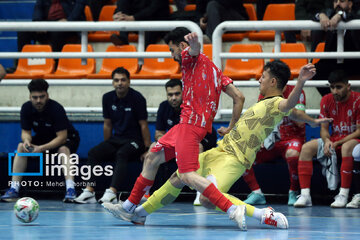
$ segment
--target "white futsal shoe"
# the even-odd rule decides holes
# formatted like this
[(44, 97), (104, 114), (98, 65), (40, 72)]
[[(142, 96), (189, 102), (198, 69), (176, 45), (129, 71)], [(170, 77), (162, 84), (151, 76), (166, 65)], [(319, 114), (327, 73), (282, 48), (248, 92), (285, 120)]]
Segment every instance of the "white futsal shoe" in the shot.
[(310, 195), (301, 194), (303, 195), (299, 195), (297, 200), (294, 204), (294, 207), (300, 208), (303, 207), (310, 207), (312, 206), (312, 202), (311, 197)]
[(90, 203), (95, 203), (97, 202), (95, 196), (95, 192), (92, 192), (85, 188), (81, 194), (76, 198), (74, 200), (75, 203), (85, 204)]
[(116, 194), (110, 189), (106, 189), (105, 193), (103, 194), (102, 198), (101, 198), (97, 201), (101, 204), (102, 203), (108, 202), (111, 203), (116, 204), (117, 202)]
[(134, 224), (140, 225), (144, 225), (146, 218), (147, 217), (143, 217), (139, 216), (135, 213), (130, 213), (123, 209), (123, 201), (119, 200), (118, 204), (114, 204), (107, 202), (102, 203), (103, 208), (113, 215), (115, 217), (122, 220), (126, 221), (131, 222)]
[(230, 214), (229, 218), (235, 222), (236, 222), (240, 230), (245, 231), (247, 230), (246, 219), (246, 206), (244, 205), (238, 205), (234, 211)]
[(264, 211), (263, 215), (261, 219), (261, 224), (263, 224), (273, 226), (277, 228), (286, 229), (290, 228), (289, 227), (288, 221), (286, 217), (281, 213), (277, 212), (275, 212), (273, 208), (269, 207), (268, 207), (264, 209)]
[(355, 194), (352, 199), (351, 202), (349, 202), (346, 206), (346, 208), (359, 208), (360, 206), (360, 192), (359, 194)]
[(344, 195), (340, 194), (339, 194), (335, 196), (335, 200), (330, 206), (333, 208), (345, 208), (348, 201), (348, 197)]

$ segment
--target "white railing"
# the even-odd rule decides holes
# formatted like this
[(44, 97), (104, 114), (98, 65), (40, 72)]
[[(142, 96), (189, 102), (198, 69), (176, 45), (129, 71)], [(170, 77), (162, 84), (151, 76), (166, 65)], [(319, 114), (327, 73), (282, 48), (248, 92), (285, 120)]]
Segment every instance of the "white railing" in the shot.
[[(360, 29), (360, 20), (353, 20), (345, 23), (341, 21), (338, 25), (337, 30), (337, 52), (328, 52), (284, 53), (280, 53), (281, 36), (281, 32), (285, 30), (321, 30), (320, 24), (316, 22), (307, 20), (308, 21), (227, 21), (222, 23), (217, 26), (213, 33), (212, 40), (213, 38), (213, 62), (219, 67), (221, 67), (221, 60), (228, 58), (246, 59), (255, 58), (333, 58), (360, 58), (360, 52), (344, 52), (344, 30)], [(221, 51), (222, 43), (222, 36), (225, 31), (250, 31), (252, 30), (275, 30), (274, 49), (274, 53), (224, 53)]]

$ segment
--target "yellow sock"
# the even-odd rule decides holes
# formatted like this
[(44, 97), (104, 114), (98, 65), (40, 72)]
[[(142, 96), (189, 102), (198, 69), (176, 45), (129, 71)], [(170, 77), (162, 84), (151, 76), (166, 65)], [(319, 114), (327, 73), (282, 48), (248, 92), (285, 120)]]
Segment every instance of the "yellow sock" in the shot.
[[(234, 196), (231, 195), (226, 193), (223, 193), (225, 197), (226, 197), (235, 205), (246, 205), (246, 215), (250, 217), (252, 217), (253, 216), (255, 207), (251, 205), (245, 203), (239, 199)], [(216, 208), (217, 211), (223, 211), (217, 207)]]
[(165, 183), (165, 184), (151, 195), (148, 199), (142, 206), (145, 210), (149, 214), (161, 208), (166, 205), (171, 203), (177, 198), (180, 193), (182, 189), (183, 188), (177, 188), (172, 185), (169, 180)]

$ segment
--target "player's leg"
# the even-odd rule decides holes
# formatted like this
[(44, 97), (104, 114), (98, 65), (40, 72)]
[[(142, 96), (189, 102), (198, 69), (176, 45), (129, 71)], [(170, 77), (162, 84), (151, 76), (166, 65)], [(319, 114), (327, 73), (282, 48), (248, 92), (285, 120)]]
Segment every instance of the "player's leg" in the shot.
[(293, 206), (296, 201), (299, 194), (299, 185), (298, 168), (298, 164), (300, 152), (303, 144), (301, 140), (293, 139), (295, 140), (288, 141), (285, 150), (284, 158), (286, 161), (288, 165), (290, 181), (290, 186), (288, 200), (288, 204), (289, 206)]
[(354, 160), (352, 156), (352, 154), (353, 150), (358, 143), (359, 142), (355, 139), (351, 139), (343, 144), (341, 147), (341, 152), (342, 160), (340, 172), (341, 180), (341, 185), (339, 193), (336, 197), (335, 195), (335, 201), (329, 206), (336, 208), (341, 208), (345, 207), (348, 201), (348, 198), (352, 180), (353, 164)]
[(123, 209), (129, 213), (132, 213), (140, 202), (145, 193), (150, 190), (154, 182), (158, 169), (161, 164), (165, 162), (165, 155), (163, 150), (159, 152), (149, 152), (145, 158), (143, 167), (142, 171), (140, 175), (136, 181), (129, 197), (122, 205)]
[(135, 209), (133, 213), (128, 213), (123, 209), (121, 204), (117, 204), (105, 203), (102, 204), (104, 208), (117, 218), (127, 221), (131, 222), (138, 225), (145, 225), (146, 216), (163, 207), (168, 204), (172, 203), (176, 199), (180, 193), (184, 185), (181, 181), (176, 172), (175, 172), (166, 183), (162, 186), (149, 197), (145, 203)]
[(183, 187), (185, 186), (180, 179), (176, 171), (165, 184), (151, 195), (145, 203), (135, 209), (134, 215), (132, 218), (132, 223), (137, 224), (143, 225), (145, 222), (146, 216), (171, 203), (178, 197)]
[(313, 169), (313, 164), (312, 160), (314, 156), (318, 153), (318, 147), (321, 147), (321, 144), (318, 143), (323, 140), (319, 139), (315, 139), (308, 142), (303, 145), (300, 154), (298, 164), (298, 170), (299, 180), (301, 191), (300, 196), (294, 204), (294, 207), (303, 207), (312, 206), (312, 203), (310, 194), (311, 180)]
[(71, 168), (73, 165), (70, 160), (70, 153), (71, 155), (70, 149), (66, 146), (61, 146), (58, 150), (58, 157), (60, 158), (63, 168), (62, 166), (63, 173), (65, 178), (66, 192), (65, 196), (63, 200), (66, 203), (74, 202), (72, 201), (76, 198), (75, 185), (74, 178), (75, 177), (70, 174)]
[[(16, 201), (19, 197), (19, 195), (20, 183), (22, 179), (22, 176), (13, 175), (11, 183), (10, 188), (4, 195), (0, 197), (1, 201), (12, 202), (12, 201)], [(20, 156), (16, 153), (13, 162), (13, 167), (12, 172), (15, 173), (20, 173), (25, 172), (25, 171), (27, 167), (27, 157), (23, 156)], [(24, 153), (25, 151), (23, 143), (19, 143), (17, 149), (17, 153)]]

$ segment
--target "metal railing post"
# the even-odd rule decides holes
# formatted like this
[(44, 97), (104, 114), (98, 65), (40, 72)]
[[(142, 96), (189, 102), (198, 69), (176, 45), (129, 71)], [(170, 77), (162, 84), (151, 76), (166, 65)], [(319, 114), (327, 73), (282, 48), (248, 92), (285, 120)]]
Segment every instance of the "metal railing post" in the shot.
[[(81, 51), (82, 53), (86, 53), (87, 52), (88, 38), (88, 32), (86, 31), (82, 31), (81, 34)], [(81, 63), (82, 65), (86, 65), (87, 63), (87, 58), (81, 58)]]
[[(341, 29), (337, 30), (337, 52), (344, 52), (344, 35), (346, 30), (339, 30)], [(337, 59), (337, 63), (343, 63), (344, 61), (344, 59)], [(360, 39), (359, 40), (360, 42)]]

